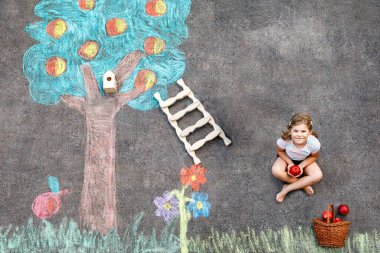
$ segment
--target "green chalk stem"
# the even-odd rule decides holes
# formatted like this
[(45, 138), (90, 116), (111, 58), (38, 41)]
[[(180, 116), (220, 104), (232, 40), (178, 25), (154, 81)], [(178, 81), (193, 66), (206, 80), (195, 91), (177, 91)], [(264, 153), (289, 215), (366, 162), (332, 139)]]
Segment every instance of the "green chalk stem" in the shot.
[(181, 192), (177, 190), (173, 190), (170, 194), (174, 194), (178, 200), (179, 201), (180, 221), (180, 243), (181, 253), (188, 253), (189, 251), (188, 249), (189, 241), (187, 238), (187, 231), (188, 223), (191, 217), (191, 213), (186, 210), (186, 202), (192, 201), (192, 199), (185, 196), (185, 191), (187, 187), (188, 186), (183, 186)]

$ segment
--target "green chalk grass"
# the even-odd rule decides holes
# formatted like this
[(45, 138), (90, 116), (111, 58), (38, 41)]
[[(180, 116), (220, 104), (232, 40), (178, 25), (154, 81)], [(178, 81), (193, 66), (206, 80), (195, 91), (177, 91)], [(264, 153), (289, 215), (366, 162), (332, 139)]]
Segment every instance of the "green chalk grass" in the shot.
[(150, 234), (146, 234), (138, 230), (138, 227), (142, 218), (142, 214), (138, 214), (135, 218), (134, 224), (126, 228), (124, 234), (118, 235), (116, 231), (111, 231), (106, 235), (103, 236), (97, 232), (82, 230), (75, 221), (64, 219), (59, 226), (54, 226), (49, 221), (44, 221), (38, 226), (33, 223), (33, 219), (29, 219), (28, 223), (23, 226), (15, 227), (10, 225), (6, 228), (0, 227), (0, 252), (17, 252), (38, 253), (57, 252), (64, 253), (97, 252), (102, 253), (106, 252), (151, 253), (174, 253), (178, 251), (179, 247), (179, 239), (175, 236), (173, 223), (168, 223), (158, 235), (155, 229), (151, 230)]
[[(91, 252), (156, 253), (176, 253), (180, 251), (180, 244), (178, 236), (178, 228), (174, 225), (179, 223), (174, 221), (165, 226), (159, 234), (153, 227), (148, 233), (139, 230), (139, 225), (143, 214), (138, 214), (132, 225), (128, 226), (124, 232), (118, 234), (114, 230), (103, 236), (95, 232), (80, 229), (77, 223), (72, 220), (65, 219), (57, 226), (47, 221), (35, 222), (30, 218), (26, 225), (16, 226), (0, 227), (0, 252), (11, 252), (46, 253), (50, 252), (69, 253)], [(220, 233), (212, 229), (210, 235), (202, 237), (189, 235), (189, 253), (252, 253), (256, 252), (297, 253), (303, 252), (314, 253), (336, 253), (340, 252), (355, 253), (365, 253), (380, 252), (380, 233), (376, 231), (361, 233), (350, 233), (344, 248), (340, 249), (318, 247), (311, 227), (294, 229), (285, 227), (278, 230), (271, 230), (259, 231), (249, 228), (239, 232), (233, 231), (226, 233)]]
[(340, 252), (355, 253), (373, 253), (380, 252), (380, 235), (378, 231), (374, 231), (370, 233), (356, 233), (353, 235), (350, 234), (346, 240), (346, 244), (344, 248), (326, 248), (318, 246), (314, 235), (314, 231), (310, 228), (300, 228), (293, 230), (286, 227), (278, 230), (269, 230), (257, 232), (253, 229), (248, 228), (241, 232), (219, 233), (211, 229), (211, 234), (206, 238), (194, 237), (190, 240), (189, 247), (189, 252), (206, 253), (265, 253), (298, 253), (302, 252), (313, 253), (336, 253)]

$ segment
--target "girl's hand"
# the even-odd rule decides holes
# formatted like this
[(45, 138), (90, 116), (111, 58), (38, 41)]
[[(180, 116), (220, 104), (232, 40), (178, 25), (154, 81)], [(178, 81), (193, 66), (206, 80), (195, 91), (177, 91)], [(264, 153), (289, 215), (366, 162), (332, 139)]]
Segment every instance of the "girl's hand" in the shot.
[(298, 165), (301, 171), (301, 173), (297, 176), (295, 177), (300, 177), (303, 173), (303, 168)]
[(300, 173), (298, 176), (295, 176), (289, 173), (290, 168), (293, 166), (296, 166), (293, 164), (289, 164), (287, 167), (287, 173), (289, 176), (298, 178), (299, 177), (303, 174), (303, 168), (301, 166), (297, 165), (300, 169), (301, 172)]
[(299, 176), (298, 177), (302, 175), (304, 171), (304, 166), (301, 165), (303, 164), (299, 164), (298, 167), (300, 168), (301, 172)]
[(294, 167), (294, 164), (293, 163), (289, 163), (291, 164), (288, 164), (287, 169), (288, 172), (289, 170), (293, 165)]
[(289, 173), (290, 168), (295, 165), (292, 163), (291, 163), (287, 165), (287, 167), (286, 171), (289, 176), (294, 177), (294, 176)]

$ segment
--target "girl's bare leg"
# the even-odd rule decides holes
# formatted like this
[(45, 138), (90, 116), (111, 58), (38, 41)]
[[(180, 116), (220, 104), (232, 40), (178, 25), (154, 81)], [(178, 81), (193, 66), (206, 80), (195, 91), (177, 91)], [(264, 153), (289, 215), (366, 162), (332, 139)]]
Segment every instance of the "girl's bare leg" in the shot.
[(276, 199), (278, 202), (282, 202), (288, 193), (292, 191), (304, 188), (308, 186), (311, 186), (317, 183), (321, 180), (323, 175), (321, 170), (317, 164), (313, 163), (304, 169), (304, 174), (306, 175), (302, 177), (286, 186), (276, 195)]
[[(272, 167), (272, 173), (274, 177), (284, 182), (291, 183), (293, 183), (298, 180), (298, 178), (289, 176), (287, 172), (287, 163), (279, 157), (278, 157)], [(310, 196), (311, 195), (315, 192), (314, 191), (311, 186), (307, 186), (302, 189), (306, 192), (306, 194)], [(284, 187), (285, 187), (289, 184), (285, 184)]]

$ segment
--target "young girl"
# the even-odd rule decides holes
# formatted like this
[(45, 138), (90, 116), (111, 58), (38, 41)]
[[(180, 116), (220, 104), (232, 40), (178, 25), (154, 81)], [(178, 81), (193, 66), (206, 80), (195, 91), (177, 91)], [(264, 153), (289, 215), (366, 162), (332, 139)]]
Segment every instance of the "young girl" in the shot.
[[(321, 170), (316, 161), (319, 156), (319, 151), (321, 145), (317, 138), (317, 134), (312, 129), (312, 120), (308, 114), (298, 113), (292, 116), (292, 118), (288, 125), (288, 129), (282, 133), (281, 138), (277, 140), (277, 153), (278, 157), (272, 167), (272, 173), (275, 178), (290, 184), (285, 184), (280, 192), (276, 195), (276, 199), (278, 202), (282, 202), (288, 193), (295, 190), (302, 189), (310, 196), (314, 194), (314, 190), (311, 186), (317, 183), (321, 180), (323, 175)], [(297, 178), (288, 174), (288, 170), (294, 165), (298, 165), (303, 173), (301, 177)]]

